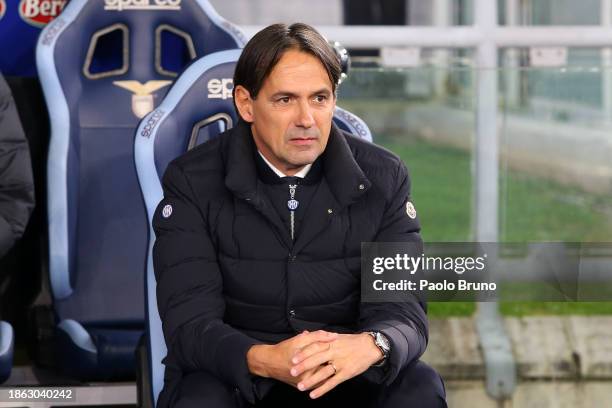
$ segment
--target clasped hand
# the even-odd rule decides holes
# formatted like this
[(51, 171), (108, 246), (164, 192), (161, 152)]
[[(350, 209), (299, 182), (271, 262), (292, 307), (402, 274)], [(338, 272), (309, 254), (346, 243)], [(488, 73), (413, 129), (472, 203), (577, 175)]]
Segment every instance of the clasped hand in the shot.
[(314, 332), (307, 331), (274, 345), (257, 345), (252, 347), (247, 354), (247, 359), (250, 371), (257, 375), (276, 379), (295, 387), (301, 391), (310, 391), (309, 396), (314, 399), (323, 395), (341, 383), (362, 373), (382, 358), (382, 353), (375, 344), (371, 336), (367, 333), (351, 334), (341, 334), (319, 330)]

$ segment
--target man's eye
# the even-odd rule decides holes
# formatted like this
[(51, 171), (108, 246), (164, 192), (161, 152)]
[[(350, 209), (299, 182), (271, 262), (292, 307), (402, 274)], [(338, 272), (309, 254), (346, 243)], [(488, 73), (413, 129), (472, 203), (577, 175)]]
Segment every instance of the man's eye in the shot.
[(328, 99), (327, 96), (323, 95), (318, 95), (315, 97), (315, 101), (319, 103), (323, 103), (324, 102)]
[(277, 99), (277, 102), (281, 104), (288, 104), (290, 102), (290, 98), (288, 97), (284, 97)]

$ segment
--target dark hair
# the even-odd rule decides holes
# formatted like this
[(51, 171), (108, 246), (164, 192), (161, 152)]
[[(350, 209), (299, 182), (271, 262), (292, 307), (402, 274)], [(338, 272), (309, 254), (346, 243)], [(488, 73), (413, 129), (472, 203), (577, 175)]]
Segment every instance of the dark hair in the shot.
[(234, 90), (239, 84), (248, 90), (252, 99), (256, 98), (265, 80), (287, 50), (294, 49), (311, 54), (318, 59), (326, 70), (332, 84), (333, 93), (335, 92), (341, 76), (341, 67), (339, 59), (332, 47), (313, 27), (303, 23), (296, 23), (289, 26), (285, 24), (273, 24), (259, 31), (246, 45), (237, 63), (233, 79)]

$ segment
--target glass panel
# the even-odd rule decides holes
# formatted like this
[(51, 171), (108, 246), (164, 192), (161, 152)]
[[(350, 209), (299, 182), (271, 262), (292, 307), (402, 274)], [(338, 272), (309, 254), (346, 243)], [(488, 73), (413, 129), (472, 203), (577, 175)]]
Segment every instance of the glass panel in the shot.
[(580, 1), (570, 0), (532, 0), (528, 1), (516, 0), (498, 0), (500, 19), (500, 24), (515, 25), (597, 25), (601, 23), (600, 16), (600, 4), (601, 0), (584, 0)]
[[(500, 241), (507, 242), (555, 241), (570, 242), (612, 242), (612, 134), (610, 81), (612, 77), (612, 69), (592, 62), (581, 66), (570, 66), (562, 68), (517, 68), (500, 70), (500, 81), (503, 90), (500, 94), (501, 117), (500, 140), (500, 206), (499, 221)], [(519, 303), (501, 304), (502, 313), (515, 315), (532, 314), (612, 314), (612, 302)], [(583, 58), (593, 57), (593, 51), (583, 51)]]
[(471, 160), (474, 129), (474, 91), (473, 71), (468, 68), (419, 67), (410, 69), (366, 68), (352, 69), (344, 83), (340, 86), (338, 105), (361, 117), (367, 124), (372, 132), (375, 143), (387, 148), (399, 155), (405, 162), (411, 173), (414, 202), (422, 222), (424, 238), (429, 241), (463, 241), (472, 239), (471, 199), (472, 191)]
[[(372, 132), (374, 142), (396, 153), (406, 164), (410, 172), (412, 184), (412, 197), (421, 222), (423, 239), (427, 242), (454, 241), (468, 241), (472, 239), (472, 208), (473, 180), (471, 170), (474, 129), (474, 73), (471, 68), (461, 67), (448, 68), (425, 66), (416, 68), (399, 69), (379, 68), (356, 68), (351, 70), (348, 77), (339, 89), (338, 105), (357, 115), (366, 122)], [(474, 303), (433, 303), (429, 305), (429, 316), (470, 315), (474, 309)]]
[[(504, 242), (562, 241), (571, 242), (612, 242), (612, 68), (607, 51), (597, 50), (570, 50), (570, 65), (562, 68), (530, 68), (521, 50), (504, 54), (505, 67), (498, 69), (499, 93), (499, 241)], [(413, 68), (399, 69), (354, 67), (339, 90), (339, 105), (362, 118), (370, 128), (376, 143), (393, 151), (403, 159), (411, 173), (413, 198), (422, 223), (422, 235), (426, 242), (473, 240), (474, 209), (473, 202), (475, 184), (473, 143), (475, 134), (476, 84), (485, 71), (458, 64), (471, 60), (448, 50), (448, 68), (433, 64)], [(504, 314), (612, 314), (612, 302), (572, 303), (502, 303), (501, 308)], [(436, 316), (468, 314), (474, 310), (474, 304), (453, 304), (431, 303), (430, 314)], [(508, 57), (517, 59), (508, 64)]]
[[(568, 52), (567, 65), (568, 69), (562, 68), (554, 75), (548, 70), (529, 68), (529, 51), (524, 49), (503, 50), (502, 64), (507, 68), (503, 74), (502, 89), (511, 86), (506, 96), (507, 108), (513, 111), (519, 110), (526, 115), (531, 115), (535, 118), (539, 117), (556, 116), (561, 119), (572, 114), (572, 122), (580, 121), (586, 126), (596, 126), (602, 104), (602, 81), (593, 79), (602, 77), (599, 73), (600, 65), (610, 65), (605, 53), (597, 49), (580, 49), (570, 48)], [(525, 100), (518, 103), (518, 91)], [(563, 75), (564, 81), (559, 83), (559, 75)], [(590, 113), (595, 110), (595, 117)]]
[(473, 0), (435, 0), (431, 1), (413, 0), (407, 0), (407, 24), (419, 26), (428, 25), (438, 25), (442, 26), (449, 25), (469, 25), (473, 24)]
[(612, 124), (610, 116), (610, 95), (606, 95), (604, 84), (610, 77), (610, 68), (602, 68), (598, 65), (580, 67), (554, 68), (529, 68), (517, 70), (502, 70), (500, 77), (505, 89), (502, 94), (503, 118), (500, 136), (501, 193), (500, 220), (500, 238), (505, 241), (562, 241), (575, 242), (612, 241), (612, 203)]
[(600, 0), (583, 0), (579, 1), (571, 0), (533, 0), (530, 9), (532, 16), (531, 24), (536, 25), (594, 25), (599, 24), (599, 20)]

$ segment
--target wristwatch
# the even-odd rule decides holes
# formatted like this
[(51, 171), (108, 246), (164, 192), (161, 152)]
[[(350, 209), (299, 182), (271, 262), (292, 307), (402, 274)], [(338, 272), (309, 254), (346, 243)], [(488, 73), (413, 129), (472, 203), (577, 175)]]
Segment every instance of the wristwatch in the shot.
[(373, 367), (383, 367), (387, 360), (390, 350), (390, 345), (389, 341), (385, 335), (380, 332), (375, 331), (367, 332), (374, 340), (376, 346), (382, 351), (383, 357), (379, 362), (373, 365)]

